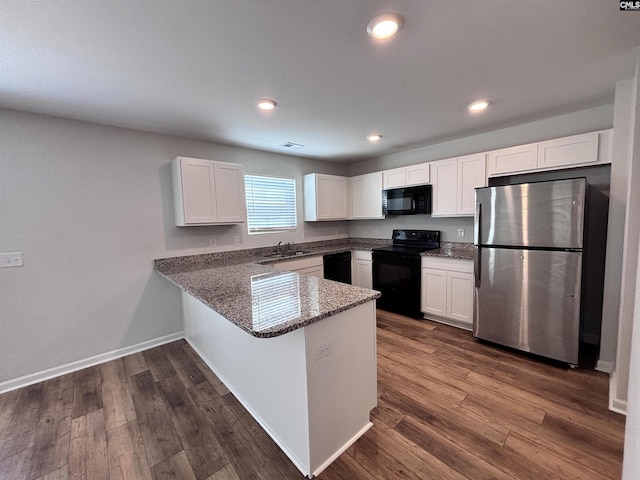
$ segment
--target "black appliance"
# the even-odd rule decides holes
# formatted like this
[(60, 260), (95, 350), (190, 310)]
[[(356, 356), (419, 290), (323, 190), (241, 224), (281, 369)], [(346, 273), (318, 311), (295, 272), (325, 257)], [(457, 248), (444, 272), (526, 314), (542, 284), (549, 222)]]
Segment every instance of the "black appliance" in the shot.
[(383, 190), (383, 214), (399, 215), (420, 214), (427, 214), (431, 213), (432, 205), (432, 189), (431, 185), (423, 185), (419, 186)]
[(340, 253), (324, 255), (323, 258), (324, 278), (344, 283), (351, 284), (351, 252), (348, 251)]
[(393, 230), (392, 238), (393, 246), (373, 249), (372, 253), (373, 265), (373, 288), (381, 292), (381, 296), (377, 301), (377, 307), (381, 309), (415, 318), (422, 318), (420, 301), (421, 285), (421, 252), (440, 248), (440, 232), (428, 230)]

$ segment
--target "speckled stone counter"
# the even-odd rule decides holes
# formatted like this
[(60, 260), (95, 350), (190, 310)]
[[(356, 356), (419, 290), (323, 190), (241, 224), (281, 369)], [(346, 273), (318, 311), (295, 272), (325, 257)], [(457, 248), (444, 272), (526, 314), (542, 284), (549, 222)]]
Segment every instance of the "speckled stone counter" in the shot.
[(302, 244), (295, 246), (304, 248), (304, 254), (274, 258), (268, 255), (273, 252), (273, 248), (244, 250), (154, 260), (154, 269), (170, 281), (220, 314), (251, 335), (264, 338), (279, 336), (367, 302), (374, 300), (380, 296), (379, 292), (292, 272), (278, 272), (270, 264), (280, 261), (356, 249), (371, 249), (390, 242), (373, 241), (359, 241), (330, 245)]
[(441, 242), (441, 248), (424, 252), (421, 256), (434, 256), (452, 259), (473, 260), (474, 245), (470, 243), (450, 242)]

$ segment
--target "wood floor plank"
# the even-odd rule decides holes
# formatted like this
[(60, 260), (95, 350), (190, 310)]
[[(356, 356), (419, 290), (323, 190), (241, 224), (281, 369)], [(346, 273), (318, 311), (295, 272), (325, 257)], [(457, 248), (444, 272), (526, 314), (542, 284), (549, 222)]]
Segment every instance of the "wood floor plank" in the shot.
[[(493, 471), (500, 470), (509, 477), (520, 480), (529, 479), (543, 480), (548, 479), (561, 480), (560, 476), (539, 466), (525, 458), (471, 433), (465, 436), (453, 435), (445, 429), (415, 419), (411, 416), (407, 416), (395, 429), (401, 434), (426, 450), (435, 449), (444, 463), (451, 463), (456, 462), (457, 468), (464, 468), (460, 456), (455, 456), (461, 452), (465, 454), (465, 463), (470, 462), (470, 455), (487, 464)], [(479, 464), (474, 467), (465, 469), (466, 476), (475, 475), (478, 471), (482, 472)], [(488, 476), (482, 476), (479, 478), (496, 478), (495, 473)]]
[(151, 371), (148, 370), (129, 377), (131, 391), (138, 424), (145, 446), (148, 463), (150, 467), (160, 463), (176, 454), (182, 450), (182, 445), (172, 423), (163, 400), (153, 380)]
[(280, 472), (266, 461), (263, 454), (250, 434), (238, 420), (235, 414), (228, 406), (225, 400), (219, 396), (213, 387), (208, 382), (188, 390), (189, 394), (210, 426), (216, 438), (224, 440), (224, 444), (221, 448), (216, 440), (215, 444), (235, 469), (237, 474), (243, 479), (261, 479), (278, 478)]
[(185, 386), (171, 376), (158, 384), (159, 389), (168, 407), (171, 420), (180, 439), (185, 453), (194, 474), (198, 478), (207, 478), (230, 462), (218, 440), (211, 430), (200, 410), (195, 406)]
[(28, 478), (33, 449), (29, 448), (4, 458), (0, 460), (0, 479), (13, 480), (27, 480)]
[(124, 366), (125, 370), (127, 376), (131, 376), (142, 372), (149, 369), (148, 368), (145, 357), (143, 352), (139, 352), (123, 357)]
[(163, 346), (160, 346), (144, 351), (143, 354), (145, 361), (152, 375), (154, 382), (158, 382), (163, 380), (168, 377), (176, 375), (176, 373), (168, 359), (166, 349), (163, 349)]
[(69, 476), (68, 470), (68, 466), (66, 463), (65, 465), (54, 471), (42, 476), (37, 478), (36, 480), (68, 480)]
[(433, 395), (435, 399), (439, 399), (444, 402), (459, 405), (466, 398), (467, 393), (453, 386), (438, 384), (421, 375), (417, 375), (411, 368), (394, 361), (386, 357), (378, 359), (378, 373), (380, 376), (385, 375), (390, 375), (405, 383), (405, 388), (415, 390), (429, 396)]
[(14, 410), (19, 396), (21, 394), (21, 390), (15, 390), (0, 394), (0, 440), (2, 439), (3, 433), (9, 429), (10, 423), (12, 416)]
[(197, 478), (192, 470), (186, 455), (184, 451), (180, 451), (162, 462), (152, 467), (152, 475), (155, 480), (174, 480), (178, 479), (183, 480), (197, 480)]
[(107, 431), (107, 457), (109, 473), (109, 480), (152, 480), (151, 472), (147, 460), (146, 452), (141, 434), (138, 427), (137, 421), (133, 420), (125, 424)]
[(37, 428), (40, 418), (43, 382), (20, 389), (11, 415), (7, 420), (6, 427), (0, 440), (0, 460), (16, 454), (33, 446), (37, 432)]
[(223, 383), (207, 365), (193, 349), (190, 345), (185, 345), (183, 348), (184, 351), (194, 363), (201, 371), (204, 375), (209, 383), (214, 387), (217, 393), (221, 396), (225, 395), (229, 393), (229, 389)]
[[(261, 453), (261, 458), (268, 458), (273, 463), (273, 467), (279, 474), (280, 478), (287, 479), (298, 479), (303, 478), (301, 474), (289, 459), (269, 436), (233, 395), (230, 393), (222, 397), (225, 404), (231, 411), (225, 415), (228, 425), (233, 425), (233, 430), (240, 429), (240, 424), (249, 434), (246, 440), (252, 442), (257, 447)], [(236, 418), (238, 423), (230, 424)], [(226, 442), (222, 445), (226, 446)]]
[(241, 480), (232, 465), (227, 465), (206, 479), (207, 480)]
[(185, 344), (184, 348), (181, 348), (176, 351), (167, 354), (167, 358), (174, 369), (178, 377), (187, 388), (197, 385), (207, 380), (207, 379), (202, 371), (188, 355), (186, 355), (185, 349), (189, 346)]
[(42, 411), (34, 444), (34, 451), (29, 478), (34, 479), (57, 470), (66, 465), (70, 449), (71, 421), (73, 406), (75, 383), (75, 374), (72, 373), (43, 382), (42, 402), (41, 407)]
[(102, 400), (102, 392), (101, 383), (100, 366), (92, 366), (76, 372), (75, 386), (72, 419), (86, 415), (98, 410), (102, 409), (103, 405)]
[(561, 478), (577, 480), (607, 480), (613, 478), (619, 478), (619, 472), (612, 471), (613, 476), (605, 476), (583, 466), (575, 463), (562, 456), (555, 450), (550, 449), (540, 445), (514, 432), (511, 432), (505, 443), (505, 447), (523, 456), (527, 456), (547, 470), (551, 470), (557, 472)]
[(320, 478), (323, 480), (375, 480), (375, 478), (361, 465), (350, 455), (342, 455), (324, 471), (322, 473)]
[(102, 410), (96, 410), (85, 415), (73, 419), (71, 427), (71, 435), (68, 467), (69, 465), (69, 477), (75, 479), (108, 480), (108, 471), (106, 457), (106, 433), (104, 423), (104, 415)]
[(102, 378), (102, 389), (103, 409), (105, 416), (105, 426), (108, 431), (134, 420), (136, 416), (134, 408), (124, 364), (124, 360), (119, 359), (101, 365), (100, 370)]
[[(609, 421), (608, 416), (605, 412), (597, 412), (594, 416), (589, 412), (578, 410), (571, 405), (557, 403), (555, 398), (546, 398), (540, 395), (512, 386), (508, 383), (494, 377), (489, 377), (472, 371), (466, 378), (471, 384), (476, 385), (485, 389), (490, 390), (508, 400), (525, 405), (540, 409), (548, 413), (559, 417), (563, 417), (572, 422), (600, 433), (610, 433), (613, 439), (620, 436), (620, 425)], [(585, 389), (585, 396), (590, 393)]]

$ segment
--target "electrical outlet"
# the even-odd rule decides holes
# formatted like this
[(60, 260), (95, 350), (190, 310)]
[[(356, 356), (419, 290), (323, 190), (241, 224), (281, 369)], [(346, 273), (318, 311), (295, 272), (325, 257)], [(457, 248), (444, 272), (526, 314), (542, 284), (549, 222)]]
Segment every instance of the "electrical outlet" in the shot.
[(240, 245), (240, 237), (238, 236), (234, 236), (234, 245)]
[(22, 252), (11, 252), (5, 253), (0, 254), (0, 268), (20, 267), (24, 266), (22, 255)]
[(316, 353), (315, 357), (317, 361), (318, 360), (331, 354), (331, 342), (327, 342), (316, 347)]
[(464, 228), (458, 228), (457, 230), (457, 234), (458, 238), (463, 238), (465, 236), (465, 232)]
[(216, 247), (216, 238), (214, 237), (210, 237), (209, 239), (210, 247)]

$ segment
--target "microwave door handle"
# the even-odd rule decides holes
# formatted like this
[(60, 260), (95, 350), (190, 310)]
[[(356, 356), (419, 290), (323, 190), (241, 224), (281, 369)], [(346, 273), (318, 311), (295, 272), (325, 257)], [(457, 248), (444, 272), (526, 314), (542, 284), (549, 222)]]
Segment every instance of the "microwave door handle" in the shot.
[(416, 209), (416, 196), (414, 193), (411, 198), (412, 198), (412, 211), (415, 211)]

